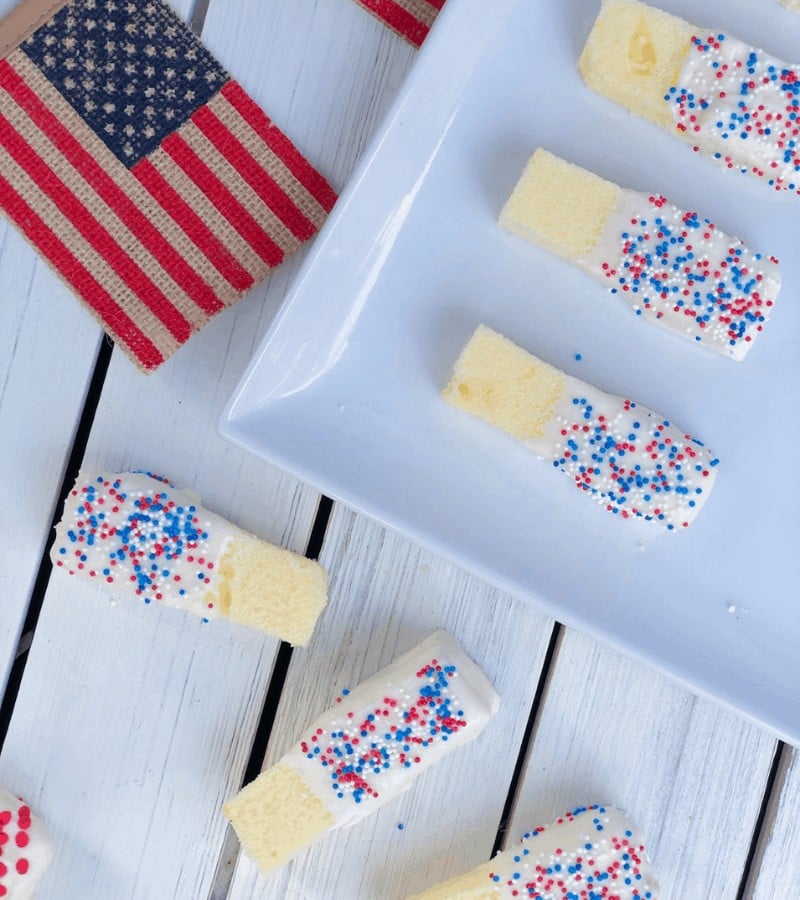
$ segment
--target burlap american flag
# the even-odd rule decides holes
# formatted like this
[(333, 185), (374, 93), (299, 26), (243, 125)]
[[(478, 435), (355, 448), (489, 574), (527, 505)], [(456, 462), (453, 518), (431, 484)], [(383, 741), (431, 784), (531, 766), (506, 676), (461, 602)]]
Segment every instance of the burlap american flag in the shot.
[(146, 372), (156, 369), (189, 338), (316, 233), (337, 198), (332, 188), (162, 0), (29, 0), (0, 25), (0, 206), (135, 362)]
[(416, 47), (420, 47), (431, 27), (439, 11), (443, 8), (445, 0), (356, 0), (360, 5), (383, 21), (396, 32)]

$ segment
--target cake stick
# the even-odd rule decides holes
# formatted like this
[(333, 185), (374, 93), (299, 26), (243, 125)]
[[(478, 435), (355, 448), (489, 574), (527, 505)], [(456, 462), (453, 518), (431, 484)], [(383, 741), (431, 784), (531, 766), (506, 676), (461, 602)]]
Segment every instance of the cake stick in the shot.
[(683, 211), (660, 195), (628, 190), (538, 148), (501, 213), (500, 222), (506, 229), (570, 261), (598, 279), (646, 320), (738, 362), (743, 359), (768, 320), (782, 284), (776, 259), (752, 250), (696, 213)]
[(326, 600), (327, 575), (317, 563), (261, 540), (202, 507), (193, 493), (177, 489), (165, 480), (142, 472), (113, 475), (81, 474), (67, 498), (50, 557), (55, 566), (71, 574), (95, 579), (117, 594), (132, 594), (145, 601), (183, 609), (207, 619), (225, 617), (301, 646), (307, 642)]
[(605, 0), (580, 58), (580, 69), (587, 84), (596, 91), (690, 142), (692, 147), (728, 169), (755, 175), (779, 191), (800, 192), (800, 69), (719, 30), (697, 26), (636, 0)]
[(418, 775), (450, 752), (476, 738), (499, 707), (499, 699), (483, 673), (450, 635), (440, 630), (354, 690), (342, 692), (335, 705), (308, 727), (293, 748), (224, 806), (224, 813), (233, 825), (245, 851), (264, 872), (283, 866), (303, 848), (334, 828), (353, 825), (410, 788)]
[(576, 809), (547, 826), (537, 828), (524, 836), (521, 843), (498, 855), (490, 862), (417, 895), (409, 900), (512, 900), (526, 898), (537, 900), (574, 900), (578, 898), (613, 898), (617, 900), (659, 900), (659, 889), (643, 844), (635, 826), (624, 812), (611, 806), (595, 805)]
[(442, 395), (449, 403), (487, 421), (515, 437), (538, 456), (572, 479), (576, 486), (603, 505), (605, 509), (624, 518), (637, 517), (672, 529), (689, 527), (707, 499), (714, 483), (718, 461), (703, 445), (659, 414), (633, 401), (600, 390), (545, 363), (484, 325), (478, 328), (455, 364), (453, 375)]

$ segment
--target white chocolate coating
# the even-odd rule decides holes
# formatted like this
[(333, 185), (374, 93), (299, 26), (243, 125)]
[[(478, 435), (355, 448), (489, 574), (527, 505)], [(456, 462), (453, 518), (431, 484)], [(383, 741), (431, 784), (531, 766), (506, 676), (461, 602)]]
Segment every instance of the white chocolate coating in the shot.
[(698, 150), (725, 167), (763, 178), (776, 189), (800, 193), (800, 126), (796, 115), (800, 94), (800, 69), (738, 39), (724, 34), (707, 34), (699, 29), (684, 62), (677, 82), (665, 97), (671, 108), (673, 121), (678, 132)]
[(657, 325), (702, 346), (738, 361), (743, 359), (768, 320), (781, 286), (781, 275), (776, 261), (750, 249), (744, 243), (693, 212), (686, 212), (671, 204), (662, 196), (620, 189), (618, 201), (596, 246), (586, 257), (576, 260), (576, 264), (603, 282), (611, 292), (625, 300), (639, 315)]
[(0, 789), (0, 898), (11, 900), (32, 900), (36, 886), (52, 857), (52, 844), (51, 839), (41, 820), (32, 815), (27, 804), (7, 791)]
[(335, 706), (323, 713), (304, 733), (304, 738), (279, 761), (296, 770), (334, 816), (337, 826), (350, 826), (411, 787), (417, 776), (448, 753), (478, 736), (499, 707), (499, 698), (484, 674), (450, 635), (440, 630), (353, 690), (343, 692)]
[(571, 376), (565, 374), (564, 388), (542, 437), (526, 441), (526, 446), (574, 480), (577, 486), (589, 493), (609, 510), (625, 517), (635, 516), (658, 522), (670, 530), (689, 526), (710, 494), (716, 477), (717, 461), (705, 447), (658, 414), (635, 402), (610, 394)]
[(549, 900), (566, 900), (573, 897), (612, 897), (616, 900), (659, 900), (659, 888), (642, 842), (634, 825), (623, 811), (609, 806), (595, 806), (576, 810), (545, 827), (536, 829), (524, 837), (520, 844), (494, 858), (489, 881), (498, 887), (497, 897), (503, 900), (528, 896), (528, 890), (535, 891), (530, 896), (545, 897)]
[(141, 473), (127, 473), (119, 475), (82, 474), (68, 496), (51, 555), (54, 564), (70, 573), (97, 578), (117, 591), (186, 610), (207, 619), (217, 618), (220, 612), (211, 601), (218, 561), (229, 539), (242, 532), (224, 519), (200, 506), (194, 492), (178, 490), (163, 480)]

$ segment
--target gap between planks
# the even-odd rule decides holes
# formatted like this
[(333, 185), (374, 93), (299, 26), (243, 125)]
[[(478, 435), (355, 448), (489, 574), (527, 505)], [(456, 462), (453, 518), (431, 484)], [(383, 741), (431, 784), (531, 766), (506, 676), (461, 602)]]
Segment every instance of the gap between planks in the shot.
[[(250, 754), (239, 789), (256, 779), (261, 771), (286, 681), (294, 649), (285, 642), (281, 642), (269, 680), (262, 711), (253, 738)], [(208, 900), (223, 900), (228, 896), (240, 847), (237, 837), (232, 827), (228, 825), (220, 857)], [(321, 494), (319, 504), (305, 553), (307, 558), (318, 562), (334, 506), (330, 498)]]
[(80, 471), (111, 359), (113, 344), (108, 338), (100, 342), (95, 363), (58, 494), (58, 498), (50, 525), (49, 534), (41, 556), (19, 641), (0, 705), (0, 753), (3, 747), (19, 692), (28, 658), (28, 652), (33, 640), (52, 571), (50, 552), (55, 539), (55, 527), (62, 517), (66, 498)]

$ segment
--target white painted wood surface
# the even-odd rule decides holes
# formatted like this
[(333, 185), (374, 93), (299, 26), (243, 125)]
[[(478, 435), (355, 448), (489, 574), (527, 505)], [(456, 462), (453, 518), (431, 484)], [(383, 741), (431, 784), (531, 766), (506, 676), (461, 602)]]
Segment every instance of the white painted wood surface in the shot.
[(232, 900), (261, 897), (344, 898), (403, 898), (489, 857), (531, 705), (553, 625), (552, 621), (364, 518), (337, 508), (330, 524), (321, 559), (332, 575), (331, 601), (307, 650), (292, 660), (266, 763), (272, 764), (293, 744), (309, 721), (332, 704), (342, 687), (353, 687), (440, 627), (453, 634), (489, 677), (503, 699), (498, 713), (478, 740), (454, 753), (420, 777), (412, 789), (354, 828), (341, 830), (309, 849), (272, 878), (259, 877), (249, 860), (240, 862), (231, 894)]
[[(484, 737), (423, 776), (411, 792), (356, 829), (333, 835), (272, 879), (261, 878), (237, 851), (218, 807), (240, 786), (271, 675), (277, 643), (226, 623), (206, 624), (177, 612), (113, 601), (98, 588), (53, 575), (0, 761), (0, 783), (25, 795), (54, 831), (57, 855), (38, 900), (217, 899), (229, 897), (344, 900), (400, 897), (486, 860), (492, 847), (553, 623), (364, 518), (337, 507), (326, 537), (322, 558), (332, 573), (332, 604), (310, 648), (294, 653), (267, 758), (275, 759), (342, 686), (370, 674), (435, 627), (449, 627), (490, 674), (503, 695), (503, 709)], [(772, 759), (775, 741), (727, 712), (585, 638), (567, 631), (557, 649), (507, 839), (573, 804), (599, 798), (628, 807), (648, 836), (665, 891), (661, 900), (735, 900)], [(153, 467), (198, 490), (208, 505), (268, 539), (303, 550), (317, 507), (317, 494), (225, 444), (215, 433), (216, 417), (297, 272), (297, 258), (214, 322), (155, 375), (145, 380), (115, 351), (87, 450), (88, 465)], [(96, 326), (12, 229), (0, 222), (0, 473), (18, 519), (1, 521), (0, 668), (7, 668), (38, 564), (99, 338)], [(414, 51), (349, 0), (211, 0), (203, 37), (224, 63), (336, 185), (342, 187), (412, 62)], [(746, 896), (762, 900), (799, 900), (800, 874), (797, 851), (800, 763), (786, 751)], [(192, 0), (175, 3), (187, 15)]]
[[(51, 579), (0, 765), (0, 781), (28, 798), (48, 824), (56, 839), (56, 858), (39, 893), (40, 898), (88, 897), (197, 898), (209, 892), (226, 830), (218, 806), (240, 783), (263, 702), (278, 642), (225, 623), (206, 625), (182, 614), (129, 603), (114, 604), (98, 588), (59, 575)], [(111, 469), (146, 468), (168, 473), (177, 483), (197, 488), (207, 505), (262, 536), (303, 551), (319, 501), (315, 493), (236, 450), (215, 434), (215, 421), (284, 292), (293, 268), (287, 265), (268, 285), (216, 321), (156, 374), (145, 379), (115, 350), (87, 450), (87, 465)], [(43, 350), (55, 356), (61, 341), (53, 330)], [(36, 381), (27, 399), (48, 395)], [(180, 12), (189, 13), (192, 4), (186, 0)], [(71, 317), (81, 312), (73, 298)]]
[(736, 897), (775, 747), (774, 739), (710, 702), (694, 697), (654, 671), (570, 630), (561, 642), (508, 835), (509, 844), (536, 825), (548, 823), (571, 807), (594, 802), (609, 803), (626, 809), (642, 829), (656, 865), (664, 898), (703, 900)]
[(72, 441), (102, 333), (90, 316), (77, 306), (69, 290), (38, 260), (34, 249), (4, 220), (0, 220), (0, 471), (6, 475), (0, 481), (0, 615), (0, 688), (4, 687), (28, 605)]
[(785, 748), (782, 763), (777, 775), (778, 789), (767, 811), (762, 844), (756, 857), (755, 873), (744, 896), (749, 900), (777, 900), (783, 898), (794, 900), (800, 897), (800, 814), (800, 750)]

